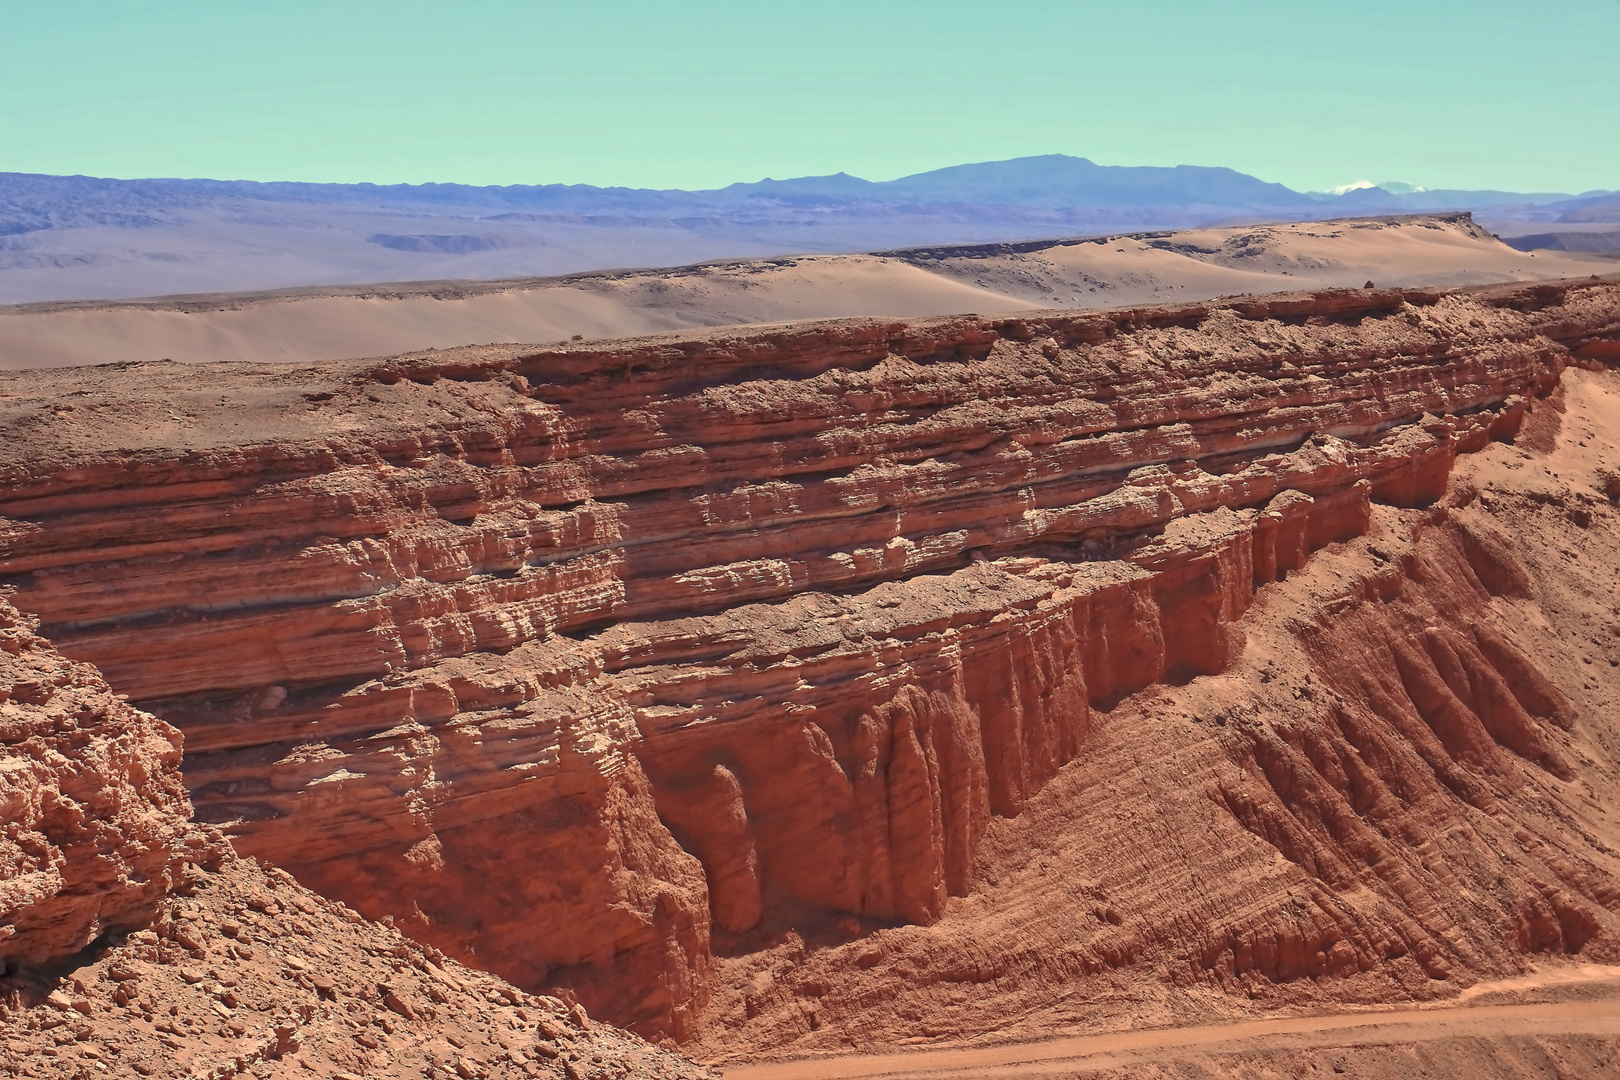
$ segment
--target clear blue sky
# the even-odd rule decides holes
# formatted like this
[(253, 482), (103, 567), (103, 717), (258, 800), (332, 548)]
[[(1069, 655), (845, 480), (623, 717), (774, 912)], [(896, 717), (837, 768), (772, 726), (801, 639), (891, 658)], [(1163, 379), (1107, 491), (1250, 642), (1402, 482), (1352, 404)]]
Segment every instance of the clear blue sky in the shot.
[(1363, 179), (1519, 190), (1620, 189), (1620, 0), (1333, 0), (1115, 0), (930, 0), (439, 0), (0, 0), (0, 171), (331, 181), (513, 183), (575, 182), (687, 188), (844, 170), (874, 180), (965, 162), (1062, 151), (1108, 164), (1222, 164), (1306, 190)]

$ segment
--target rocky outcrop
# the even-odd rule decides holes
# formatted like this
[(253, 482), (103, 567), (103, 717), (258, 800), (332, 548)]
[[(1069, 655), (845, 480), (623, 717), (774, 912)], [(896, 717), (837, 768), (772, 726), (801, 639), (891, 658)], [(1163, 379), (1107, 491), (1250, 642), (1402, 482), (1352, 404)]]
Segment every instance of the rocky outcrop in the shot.
[(189, 822), (191, 807), (180, 775), (180, 734), (168, 725), (124, 703), (89, 665), (67, 661), (34, 632), (37, 625), (0, 597), (0, 970), (60, 960), (108, 935), (147, 926), (189, 862), (217, 862), (222, 845)]
[[(1448, 294), (1363, 290), (1085, 315), (834, 323), (590, 347), (461, 350), (300, 371), (234, 368), (60, 373), (7, 407), (17, 446), (0, 473), (0, 571), (56, 643), (186, 733), (185, 774), (200, 815), (324, 893), (527, 987), (570, 986), (597, 1014), (681, 1039), (692, 1034), (713, 992), (714, 940), (733, 950), (787, 927), (928, 924), (969, 890), (994, 822), (1018, 816), (1096, 735), (1097, 717), (1142, 688), (1223, 673), (1245, 649), (1242, 617), (1263, 587), (1302, 568), (1313, 551), (1364, 532), (1377, 504), (1420, 507), (1440, 497), (1457, 456), (1513, 434), (1528, 402), (1620, 335), (1620, 287), (1585, 283)], [(1390, 654), (1416, 710), (1473, 769), (1506, 753), (1554, 776), (1569, 775), (1568, 753), (1490, 688), (1528, 680), (1496, 644), (1439, 632)]]

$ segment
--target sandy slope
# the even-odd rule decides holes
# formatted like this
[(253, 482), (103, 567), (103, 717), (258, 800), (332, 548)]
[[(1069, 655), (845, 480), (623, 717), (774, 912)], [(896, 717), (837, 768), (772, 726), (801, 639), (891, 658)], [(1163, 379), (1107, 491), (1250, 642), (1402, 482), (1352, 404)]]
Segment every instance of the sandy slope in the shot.
[(1518, 253), (1456, 216), (1234, 228), (1090, 242), (1055, 242), (1042, 250), (1024, 251), (1002, 246), (906, 253), (741, 261), (692, 267), (521, 281), (311, 290), (145, 302), (36, 305), (0, 309), (0, 368), (17, 369), (141, 360), (307, 362), (470, 344), (625, 336), (693, 327), (860, 315), (915, 316), (973, 311), (988, 313), (1034, 308), (1106, 306), (1315, 286), (1404, 285), (1457, 285), (1521, 279), (1534, 280), (1613, 272), (1615, 260), (1576, 253)]
[(270, 295), (187, 304), (61, 306), (48, 311), (13, 310), (0, 315), (0, 368), (17, 369), (137, 360), (307, 362), (471, 344), (628, 336), (700, 326), (859, 315), (898, 315), (1026, 308), (1035, 306), (891, 260), (859, 256), (695, 269), (502, 289), (472, 288), (351, 295)]
[(876, 183), (843, 174), (733, 184), (710, 191), (655, 190), (555, 184), (514, 186), (317, 184), (47, 176), (0, 172), (0, 303), (120, 298), (214, 291), (270, 290), (361, 282), (512, 279), (634, 267), (680, 266), (715, 259), (776, 257), (788, 253), (846, 253), (923, 245), (974, 244), (1253, 222), (1476, 208), (1503, 227), (1528, 219), (1546, 223), (1575, 212), (1599, 221), (1600, 199), (1549, 194), (1353, 191), (1326, 201), (1226, 169), (1103, 166), (1060, 154), (1006, 161), (972, 163)]

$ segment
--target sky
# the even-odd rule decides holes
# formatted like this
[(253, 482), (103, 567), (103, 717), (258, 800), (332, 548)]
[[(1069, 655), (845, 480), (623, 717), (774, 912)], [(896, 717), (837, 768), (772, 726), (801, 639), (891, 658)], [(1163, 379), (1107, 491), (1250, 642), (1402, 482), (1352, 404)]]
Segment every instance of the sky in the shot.
[(1112, 0), (770, 0), (138, 0), (0, 0), (0, 171), (341, 182), (559, 183), (689, 188), (844, 171), (876, 181), (966, 162), (1059, 152), (1122, 165), (1224, 165), (1302, 190), (1321, 190), (1365, 179), (1438, 187), (1570, 192), (1620, 188), (1620, 0), (1332, 0)]

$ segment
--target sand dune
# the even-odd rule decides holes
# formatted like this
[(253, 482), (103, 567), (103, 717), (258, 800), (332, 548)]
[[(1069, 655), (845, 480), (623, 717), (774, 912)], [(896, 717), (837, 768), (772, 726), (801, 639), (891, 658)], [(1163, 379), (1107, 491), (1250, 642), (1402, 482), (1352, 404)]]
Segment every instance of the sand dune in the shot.
[(1487, 214), (1496, 232), (1531, 222), (1598, 221), (1613, 213), (1616, 193), (1563, 194), (1363, 188), (1333, 196), (1298, 192), (1226, 168), (1102, 166), (1062, 154), (959, 165), (878, 183), (843, 174), (741, 183), (703, 192), (556, 184), (507, 186), (266, 183), (196, 179), (120, 179), (0, 173), (0, 304), (113, 299), (198, 292), (282, 289), (412, 280), (486, 280), (684, 265), (712, 259), (771, 258), (787, 253), (850, 254), (882, 248), (1025, 241), (1047, 237), (1180, 229), (1249, 222), (1472, 210)]
[(0, 368), (17, 369), (165, 359), (181, 361), (309, 362), (472, 344), (628, 336), (694, 327), (848, 316), (903, 316), (1105, 306), (1207, 298), (1238, 293), (1364, 284), (1449, 286), (1612, 273), (1616, 260), (1582, 252), (1517, 252), (1460, 215), (1197, 230), (1075, 241), (715, 263), (667, 270), (614, 272), (549, 279), (318, 289), (129, 302), (28, 305), (0, 309)]
[(0, 368), (13, 369), (166, 359), (182, 361), (307, 362), (473, 344), (630, 336), (689, 327), (861, 315), (901, 315), (1028, 308), (1035, 304), (981, 289), (893, 260), (856, 256), (706, 268), (527, 287), (339, 295), (266, 295), (173, 304), (64, 305), (45, 310), (15, 309), (0, 314)]
[(1068, 243), (993, 258), (947, 257), (931, 260), (934, 271), (1008, 295), (1049, 305), (1129, 304), (1294, 288), (1357, 287), (1372, 279), (1377, 285), (1455, 287), (1515, 280), (1537, 280), (1614, 271), (1616, 263), (1568, 252), (1520, 252), (1508, 246), (1461, 214), (1425, 218), (1371, 219), (1192, 230), (1168, 234)]

